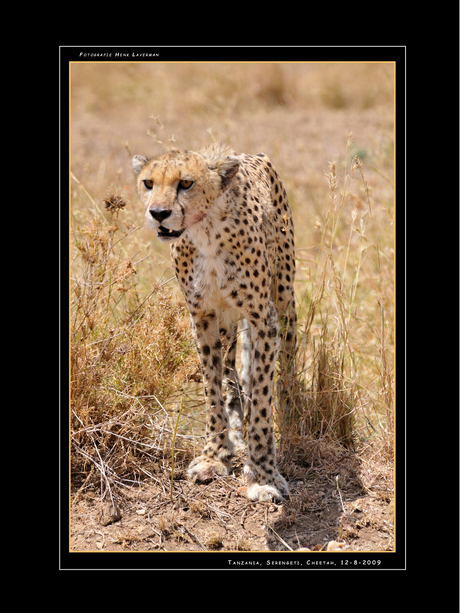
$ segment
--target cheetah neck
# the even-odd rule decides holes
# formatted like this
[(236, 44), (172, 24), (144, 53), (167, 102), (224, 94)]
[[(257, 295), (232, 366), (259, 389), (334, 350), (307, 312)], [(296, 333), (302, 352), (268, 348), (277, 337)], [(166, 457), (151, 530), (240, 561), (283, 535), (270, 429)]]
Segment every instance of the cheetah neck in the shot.
[(194, 223), (188, 230), (188, 236), (200, 253), (206, 258), (214, 259), (219, 257), (226, 248), (221, 246), (228, 234), (228, 228), (231, 223), (231, 216), (227, 200), (224, 193), (214, 201), (213, 205), (209, 210), (198, 213), (197, 216), (198, 223)]
[(201, 296), (208, 306), (219, 304), (221, 309), (227, 308), (226, 299), (232, 280), (235, 276), (235, 264), (229, 241), (230, 234), (233, 230), (232, 216), (226, 199), (221, 196), (207, 212), (206, 218), (192, 227), (187, 235), (197, 249), (198, 253), (194, 264), (195, 289)]

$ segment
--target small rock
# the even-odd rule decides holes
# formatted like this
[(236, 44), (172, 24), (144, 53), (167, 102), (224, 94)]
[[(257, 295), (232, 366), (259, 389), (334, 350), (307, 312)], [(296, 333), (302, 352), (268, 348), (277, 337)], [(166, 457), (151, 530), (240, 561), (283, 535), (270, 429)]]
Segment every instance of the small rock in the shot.
[(111, 503), (113, 502), (108, 502), (103, 505), (99, 518), (99, 521), (102, 526), (106, 526), (117, 521), (121, 519), (121, 513), (117, 505)]
[(343, 543), (339, 543), (336, 541), (331, 541), (327, 544), (326, 551), (335, 551), (339, 550), (343, 548), (345, 544)]

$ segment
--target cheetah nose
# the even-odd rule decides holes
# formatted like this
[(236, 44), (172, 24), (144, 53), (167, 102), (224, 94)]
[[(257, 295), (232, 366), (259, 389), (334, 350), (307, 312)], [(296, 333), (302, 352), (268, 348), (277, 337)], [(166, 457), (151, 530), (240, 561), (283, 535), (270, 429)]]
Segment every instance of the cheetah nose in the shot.
[(160, 223), (171, 215), (171, 210), (164, 208), (150, 208), (149, 211), (151, 215), (156, 221), (160, 222)]

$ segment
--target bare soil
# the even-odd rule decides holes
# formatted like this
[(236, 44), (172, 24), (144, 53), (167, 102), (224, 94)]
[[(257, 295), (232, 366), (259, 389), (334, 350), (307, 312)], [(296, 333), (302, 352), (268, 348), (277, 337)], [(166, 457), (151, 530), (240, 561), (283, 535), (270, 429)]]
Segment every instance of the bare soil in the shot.
[(234, 472), (227, 478), (218, 477), (206, 484), (191, 483), (181, 469), (174, 475), (172, 498), (170, 475), (157, 473), (138, 485), (126, 488), (113, 495), (114, 504), (108, 500), (101, 501), (100, 494), (92, 489), (73, 492), (71, 510), (70, 551), (165, 552), (169, 551), (206, 552), (314, 551), (381, 552), (394, 550), (394, 497), (392, 468), (372, 460), (366, 461), (349, 452), (337, 450), (333, 455), (329, 449), (325, 457), (318, 453), (317, 461), (303, 467), (292, 465), (282, 466), (282, 472), (289, 477), (291, 498), (280, 504), (249, 501), (239, 490), (242, 484), (241, 473), (243, 458), (236, 459)]

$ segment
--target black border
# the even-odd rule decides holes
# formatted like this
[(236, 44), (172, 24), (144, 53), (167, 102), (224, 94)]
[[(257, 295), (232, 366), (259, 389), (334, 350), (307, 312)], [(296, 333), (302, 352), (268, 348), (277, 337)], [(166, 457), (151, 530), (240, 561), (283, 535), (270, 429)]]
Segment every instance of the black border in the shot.
[[(406, 548), (406, 395), (405, 391), (406, 371), (405, 321), (406, 273), (406, 50), (405, 46), (337, 47), (280, 47), (272, 46), (254, 47), (204, 46), (192, 47), (160, 46), (144, 47), (118, 46), (60, 46), (60, 148), (61, 293), (62, 307), (61, 350), (62, 354), (61, 367), (60, 455), (61, 459), (60, 482), (60, 557), (59, 566), (61, 570), (247, 570), (366, 570), (368, 574), (374, 570), (403, 570), (407, 567)], [(397, 396), (398, 416), (396, 422), (397, 478), (396, 527), (396, 552), (338, 552), (334, 553), (258, 552), (243, 553), (233, 552), (119, 552), (68, 552), (69, 509), (68, 504), (68, 388), (66, 361), (68, 354), (68, 336), (66, 342), (66, 326), (68, 287), (68, 224), (69, 112), (69, 63), (78, 61), (105, 62), (174, 62), (261, 62), (284, 61), (300, 62), (339, 61), (344, 62), (387, 61), (396, 63), (396, 198), (398, 203), (396, 217), (397, 269), (396, 279), (397, 345)], [(302, 566), (281, 566), (274, 563), (288, 560), (305, 564)], [(116, 53), (127, 53), (130, 57), (116, 57)], [(142, 53), (159, 54), (143, 58)], [(319, 564), (334, 561), (336, 566)], [(363, 562), (370, 560), (371, 564), (363, 567)], [(100, 54), (112, 53), (109, 58)]]

